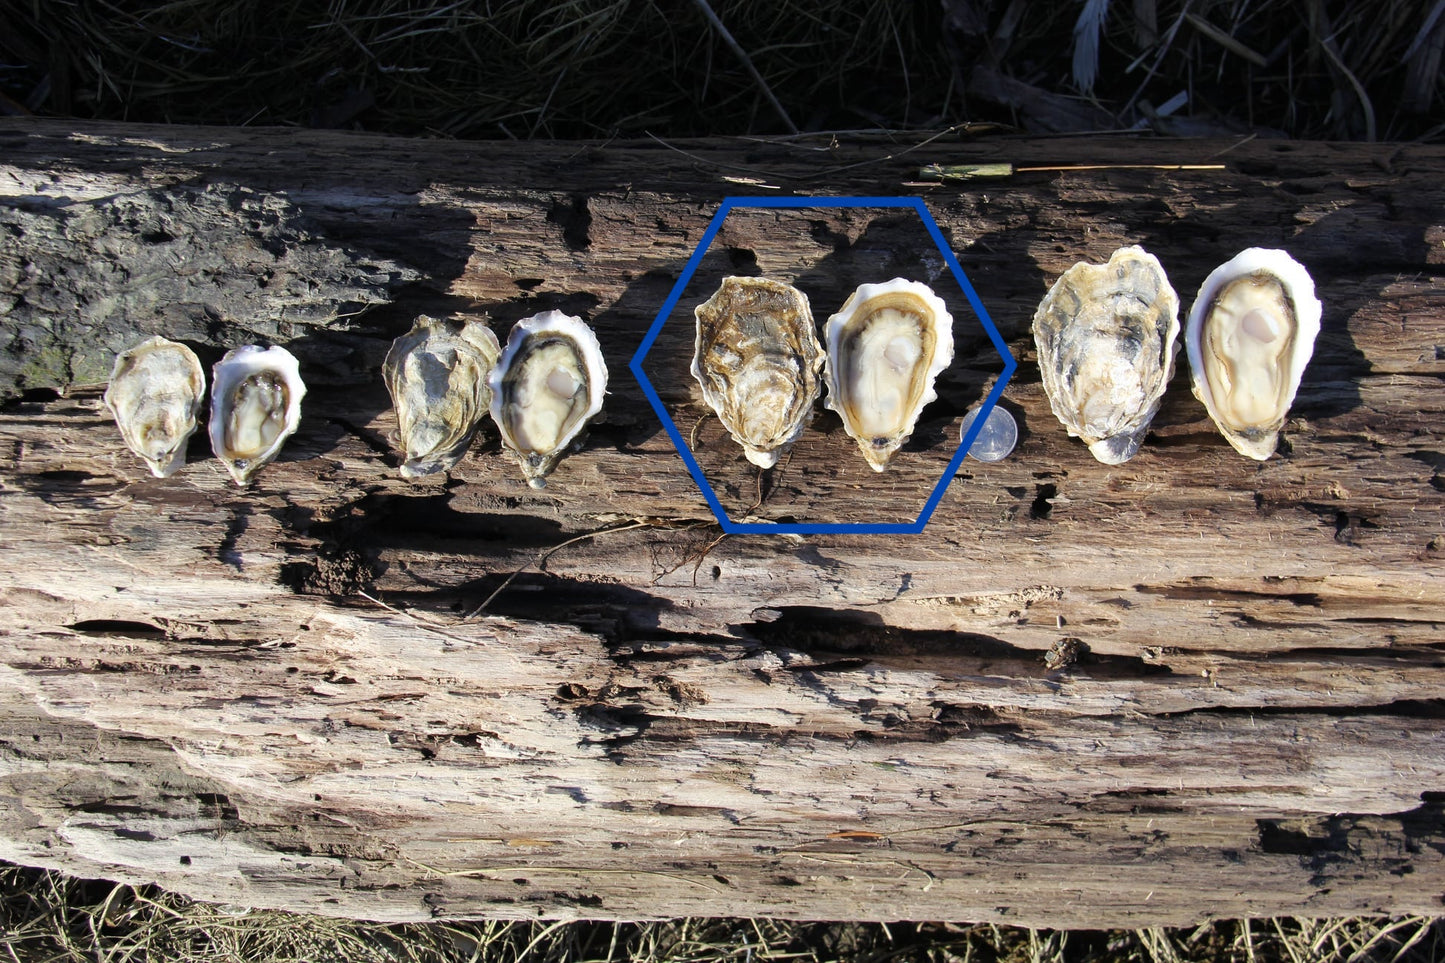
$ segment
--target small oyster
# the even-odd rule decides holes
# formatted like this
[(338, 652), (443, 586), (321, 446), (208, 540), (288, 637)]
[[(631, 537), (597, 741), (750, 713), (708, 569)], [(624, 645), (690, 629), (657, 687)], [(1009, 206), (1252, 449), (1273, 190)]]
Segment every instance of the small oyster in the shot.
[(913, 431), (922, 408), (935, 399), (934, 379), (953, 361), (952, 318), (943, 301), (923, 283), (896, 278), (885, 283), (861, 285), (825, 324), (827, 397), (826, 406), (839, 414), (849, 435), (856, 440), (866, 460), (875, 471), (883, 471), (895, 453)]
[(501, 353), (497, 337), (480, 321), (448, 321), (420, 315), (411, 330), (394, 341), (383, 364), (383, 376), (397, 413), (400, 437), (405, 456), (399, 471), (403, 477), (412, 478), (450, 469), (462, 458), (480, 421), (486, 416), (492, 398), (487, 380)]
[(223, 462), (239, 486), (247, 485), (256, 472), (275, 458), (285, 441), (299, 427), (300, 403), (306, 390), (299, 374), (299, 362), (290, 352), (278, 345), (264, 349), (253, 344), (231, 350), (213, 368), (209, 433), (213, 451)]
[(1214, 270), (1203, 283), (1188, 320), (1185, 338), (1195, 393), (1229, 443), (1243, 455), (1262, 461), (1271, 456), (1319, 334), (1322, 309), (1308, 271), (1284, 251), (1251, 247)]
[(1032, 322), (1043, 384), (1053, 412), (1071, 435), (1083, 439), (1097, 460), (1108, 465), (1124, 463), (1138, 451), (1173, 374), (1179, 330), (1178, 299), (1157, 259), (1136, 245), (1116, 250), (1105, 265), (1077, 263), (1057, 280), (1043, 300)]
[(502, 355), (487, 381), (491, 391), (491, 414), (499, 428), (503, 445), (516, 457), (529, 484), (535, 488), (545, 487), (545, 478), (581, 433), (589, 420), (601, 410), (607, 382), (607, 370), (594, 332), (580, 319), (553, 309), (519, 321), (512, 328)]
[(715, 295), (695, 309), (696, 343), (691, 373), (700, 384), (705, 399), (754, 465), (767, 469), (776, 464), (779, 456), (805, 429), (822, 386), (820, 376), (824, 361), (807, 296), (791, 285), (763, 278), (726, 276)]
[(204, 372), (197, 357), (188, 346), (159, 337), (152, 337), (118, 355), (103, 400), (114, 416), (127, 446), (144, 460), (155, 477), (168, 477), (184, 466), (187, 441), (197, 427), (197, 415), (204, 391)]

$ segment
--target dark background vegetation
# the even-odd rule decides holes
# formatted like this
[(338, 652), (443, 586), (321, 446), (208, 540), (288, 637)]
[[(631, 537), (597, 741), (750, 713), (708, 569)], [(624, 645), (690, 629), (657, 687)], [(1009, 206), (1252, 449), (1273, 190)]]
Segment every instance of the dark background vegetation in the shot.
[[(1074, 0), (1057, 3), (993, 0), (517, 0), (487, 3), (450, 0), (169, 0), (0, 0), (0, 114), (167, 123), (341, 128), (445, 138), (553, 138), (676, 137), (876, 129), (935, 130), (961, 124), (1000, 124), (1040, 133), (1142, 129), (1170, 135), (1253, 134), (1299, 138), (1438, 141), (1445, 137), (1445, 0), (1346, 2), (1319, 0)], [(1429, 919), (1267, 920), (1209, 923), (1193, 929), (1071, 933), (948, 924), (790, 924), (777, 921), (683, 920), (650, 924), (485, 923), (384, 926), (198, 904), (155, 890), (0, 866), (0, 953), (16, 960), (642, 960), (1261, 960), (1427, 960), (1445, 952), (1445, 927)]]
[(1326, 139), (1439, 139), (1445, 131), (1445, 85), (1440, 68), (1445, 39), (1445, 10), (1439, 0), (1083, 0), (659, 0), (169, 0), (0, 0), (0, 111), (143, 122), (356, 128), (397, 134), (462, 138), (588, 138), (779, 133), (867, 128), (934, 129), (966, 122), (998, 122), (1037, 131), (1148, 128), (1182, 134), (1243, 132)]

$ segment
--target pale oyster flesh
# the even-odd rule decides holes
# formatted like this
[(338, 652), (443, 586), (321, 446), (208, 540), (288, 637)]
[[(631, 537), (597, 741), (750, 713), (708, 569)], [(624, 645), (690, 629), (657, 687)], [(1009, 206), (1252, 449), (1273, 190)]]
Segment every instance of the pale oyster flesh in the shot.
[(299, 426), (300, 404), (306, 389), (300, 377), (298, 360), (284, 348), (249, 345), (230, 350), (213, 368), (213, 375), (209, 432), (213, 451), (222, 461), (238, 485), (247, 485), (258, 470), (276, 457), (285, 441)]
[(897, 278), (882, 284), (862, 284), (825, 325), (826, 355), (827, 407), (840, 415), (847, 433), (854, 438), (868, 463), (876, 471), (883, 472), (899, 447), (910, 437), (923, 407), (936, 399), (935, 378), (951, 363), (953, 354), (952, 318), (943, 301), (923, 283)]
[(491, 415), (498, 426), (503, 444), (516, 457), (531, 487), (544, 488), (546, 477), (602, 406), (608, 374), (595, 333), (580, 319), (553, 309), (518, 322), (512, 329), (500, 359), (490, 375)]
[(713, 296), (695, 309), (696, 341), (691, 371), (707, 401), (751, 463), (766, 469), (775, 465), (781, 452), (797, 439), (811, 418), (813, 406), (822, 388), (820, 374), (825, 360), (806, 295), (791, 285), (769, 279), (728, 276)]
[(188, 346), (160, 337), (152, 337), (118, 355), (103, 400), (114, 416), (127, 446), (144, 460), (155, 477), (167, 477), (184, 466), (187, 440), (197, 428), (197, 415), (204, 392), (204, 372), (194, 352)]
[(1226, 439), (1238, 452), (1262, 462), (1273, 454), (1319, 332), (1322, 308), (1307, 270), (1283, 251), (1249, 248), (1212, 272), (1203, 284), (1190, 313), (1186, 335), (1194, 391)]
[(1042, 381), (1052, 409), (1069, 434), (1085, 441), (1098, 462), (1120, 465), (1136, 454), (1158, 409), (1173, 372), (1179, 331), (1178, 299), (1157, 259), (1136, 245), (1117, 250), (1103, 266), (1078, 262), (1055, 282), (1038, 309), (1032, 324)]
[(450, 469), (463, 457), (480, 421), (486, 416), (492, 396), (487, 382), (500, 354), (500, 343), (481, 320), (443, 320), (420, 315), (411, 330), (394, 341), (383, 365), (383, 377), (397, 412), (400, 438), (405, 457), (399, 471), (403, 477), (412, 478)]

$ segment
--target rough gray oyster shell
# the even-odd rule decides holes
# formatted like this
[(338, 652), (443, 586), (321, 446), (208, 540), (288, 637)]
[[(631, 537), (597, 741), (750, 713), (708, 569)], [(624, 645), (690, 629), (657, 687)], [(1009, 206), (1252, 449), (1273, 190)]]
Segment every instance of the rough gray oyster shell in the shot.
[(728, 276), (711, 298), (695, 309), (696, 337), (691, 373), (701, 386), (703, 396), (752, 464), (769, 469), (806, 428), (822, 388), (820, 373), (825, 362), (806, 295), (791, 285), (765, 278)]
[(1077, 263), (1057, 280), (1039, 306), (1032, 324), (1042, 381), (1053, 412), (1071, 436), (1081, 437), (1097, 460), (1110, 465), (1124, 463), (1138, 451), (1173, 374), (1179, 330), (1178, 299), (1157, 259), (1136, 245), (1116, 250), (1105, 265)]

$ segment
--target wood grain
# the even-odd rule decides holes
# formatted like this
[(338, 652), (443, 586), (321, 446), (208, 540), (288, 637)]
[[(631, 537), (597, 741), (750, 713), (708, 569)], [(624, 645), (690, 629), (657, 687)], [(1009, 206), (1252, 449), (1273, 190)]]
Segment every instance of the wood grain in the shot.
[[(473, 144), (313, 132), (87, 125), (0, 119), (0, 396), (0, 674), (0, 859), (162, 885), (196, 897), (366, 917), (775, 915), (806, 918), (998, 920), (1040, 926), (1152, 925), (1256, 914), (1438, 913), (1445, 890), (1445, 712), (1441, 698), (1444, 607), (1445, 150), (1436, 147), (951, 135), (925, 145), (870, 134), (757, 141)], [(921, 194), (1021, 366), (1003, 398), (1022, 426), (1019, 448), (995, 465), (966, 461), (920, 536), (723, 536), (626, 364), (724, 196), (776, 193)], [(911, 521), (952, 457), (961, 419), (1002, 368), (919, 224), (893, 210), (741, 211), (726, 222), (644, 365), (732, 517), (771, 521)], [(1159, 255), (1186, 305), (1207, 272), (1245, 246), (1284, 246), (1314, 272), (1325, 305), (1324, 328), (1276, 458), (1255, 464), (1227, 447), (1178, 373), (1141, 454), (1121, 467), (1098, 465), (1048, 412), (1027, 327), (1040, 296), (1064, 268), (1137, 242)], [(824, 317), (861, 281), (903, 274), (933, 281), (956, 311), (959, 352), (915, 436), (885, 475), (869, 471), (833, 414), (821, 411), (789, 457), (762, 479), (704, 410), (689, 376), (693, 310), (728, 272), (794, 279)], [(454, 472), (412, 484), (400, 479), (379, 360), (419, 312), (487, 314), (496, 330), (546, 307), (584, 314), (599, 332), (613, 377), (605, 417), (541, 492), (529, 489), (488, 428)], [(281, 340), (301, 358), (308, 389), (301, 431), (251, 489), (236, 489), (198, 436), (179, 476), (154, 480), (123, 446), (98, 396), (115, 351), (155, 332), (191, 342), (207, 365), (243, 340)], [(924, 163), (1178, 164), (1214, 158), (1224, 171), (1055, 170), (960, 186), (910, 187)]]

